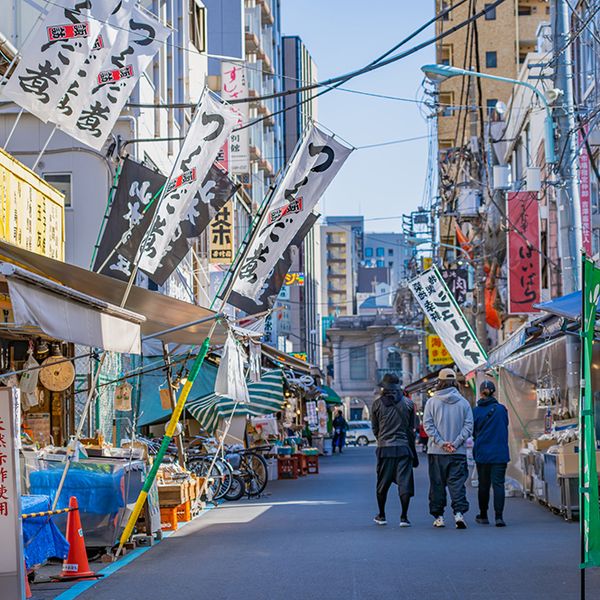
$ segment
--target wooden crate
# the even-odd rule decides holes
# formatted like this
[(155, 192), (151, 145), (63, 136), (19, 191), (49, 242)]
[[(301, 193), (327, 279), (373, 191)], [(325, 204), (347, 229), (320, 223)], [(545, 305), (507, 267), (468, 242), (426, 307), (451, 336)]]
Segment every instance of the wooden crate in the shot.
[(183, 485), (179, 483), (171, 483), (167, 484), (158, 484), (159, 504), (162, 507), (176, 507), (184, 503), (188, 499), (187, 494), (187, 485)]

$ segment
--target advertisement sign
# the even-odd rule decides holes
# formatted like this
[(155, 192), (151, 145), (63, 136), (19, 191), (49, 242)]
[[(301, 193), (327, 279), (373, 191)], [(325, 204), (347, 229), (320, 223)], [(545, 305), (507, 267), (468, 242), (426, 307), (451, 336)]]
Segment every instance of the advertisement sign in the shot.
[(486, 363), (487, 356), (453, 296), (436, 267), (434, 266), (409, 282), (409, 287), (420, 305), (425, 315), (440, 338), (460, 371), (465, 375)]
[(428, 335), (426, 341), (426, 345), (428, 353), (428, 364), (431, 366), (452, 364), (453, 360), (443, 343), (440, 337), (436, 335)]
[(304, 286), (304, 273), (299, 272), (295, 273), (287, 273), (285, 279), (285, 285), (295, 285)]
[(459, 268), (455, 269), (446, 269), (441, 271), (442, 275), (454, 297), (459, 305), (463, 305), (467, 300), (467, 296), (469, 289), (468, 281), (469, 279), (468, 270), (465, 268)]
[(305, 352), (291, 352), (290, 355), (291, 356), (298, 359), (306, 362), (307, 360), (307, 353)]
[[(231, 132), (228, 142), (227, 163), (228, 171), (233, 174), (242, 174), (250, 172), (249, 135), (249, 128)], [(224, 101), (248, 97), (248, 87), (245, 67), (239, 64), (223, 61), (221, 65), (221, 96)], [(238, 117), (236, 128), (245, 125), (249, 120), (249, 103), (245, 102), (231, 105)]]
[(507, 215), (509, 226), (507, 243), (508, 249), (507, 263), (509, 267), (508, 288), (509, 294), (508, 313), (513, 314), (532, 313), (539, 312), (532, 306), (541, 301), (541, 257), (539, 252), (540, 242), (539, 205), (536, 192), (515, 192), (508, 194), (507, 205)]
[(234, 214), (232, 200), (224, 205), (210, 225), (210, 263), (231, 264), (234, 252), (234, 223), (233, 218)]
[(35, 253), (59, 260), (64, 260), (64, 196), (42, 179), (0, 148), (0, 239)]
[(582, 245), (585, 252), (588, 256), (592, 256), (592, 211), (591, 186), (590, 175), (591, 167), (586, 145), (583, 142), (584, 139), (581, 130), (579, 133), (579, 145), (583, 146), (580, 151), (579, 162), (580, 192), (581, 219), (582, 231)]

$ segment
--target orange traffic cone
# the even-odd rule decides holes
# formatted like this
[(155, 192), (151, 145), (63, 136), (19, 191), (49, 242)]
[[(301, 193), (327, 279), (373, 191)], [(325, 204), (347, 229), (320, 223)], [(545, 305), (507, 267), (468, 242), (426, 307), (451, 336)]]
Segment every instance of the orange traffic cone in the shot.
[(97, 574), (90, 570), (86, 552), (78, 505), (76, 497), (71, 496), (69, 502), (69, 508), (72, 509), (68, 514), (66, 533), (66, 537), (69, 544), (69, 551), (67, 559), (64, 561), (62, 571), (60, 575), (55, 579), (97, 578)]
[(30, 587), (28, 578), (28, 574), (26, 564), (25, 567), (24, 571), (25, 575), (25, 598), (28, 599), (32, 597), (32, 595)]

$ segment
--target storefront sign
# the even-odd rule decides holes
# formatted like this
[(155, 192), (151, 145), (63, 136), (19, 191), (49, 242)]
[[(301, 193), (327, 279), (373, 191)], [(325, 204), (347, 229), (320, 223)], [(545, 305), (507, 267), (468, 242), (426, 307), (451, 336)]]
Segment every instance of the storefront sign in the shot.
[(0, 590), (2, 598), (24, 598), (24, 564), (20, 502), (19, 459), (18, 454), (19, 426), (17, 408), (19, 404), (18, 391), (14, 388), (2, 388), (0, 392), (0, 538), (2, 542), (2, 552), (0, 552)]
[(428, 362), (430, 366), (451, 364), (453, 360), (443, 343), (440, 337), (436, 335), (428, 335), (427, 337), (426, 344), (428, 352)]
[(469, 290), (468, 279), (468, 270), (463, 268), (459, 268), (457, 269), (447, 269), (442, 271), (443, 278), (454, 296), (459, 306), (463, 305), (467, 300), (467, 295)]
[(286, 274), (285, 281), (285, 285), (295, 285), (304, 286), (304, 273), (299, 272), (297, 273), (290, 273)]
[(508, 194), (507, 207), (507, 215), (509, 223), (508, 238), (508, 254), (507, 263), (509, 267), (509, 277), (508, 286), (509, 294), (508, 313), (513, 314), (538, 312), (533, 305), (541, 301), (541, 257), (539, 252), (540, 242), (539, 206), (536, 192), (516, 192)]
[(234, 213), (231, 200), (221, 209), (210, 225), (210, 263), (231, 264), (234, 252), (234, 226), (233, 217)]
[(409, 287), (413, 293), (430, 323), (443, 342), (458, 368), (465, 375), (486, 363), (487, 357), (460, 308), (436, 267), (434, 266), (409, 282)]
[(305, 362), (307, 361), (307, 353), (305, 352), (293, 352), (289, 355)]
[(592, 245), (592, 221), (591, 188), (590, 173), (591, 167), (586, 144), (583, 143), (584, 139), (581, 130), (579, 133), (579, 143), (582, 147), (580, 151), (579, 162), (580, 192), (581, 219), (582, 233), (582, 245), (585, 252), (589, 257), (593, 254)]
[(0, 148), (0, 239), (30, 251), (58, 260), (64, 260), (64, 196), (54, 188)]
[[(227, 167), (230, 173), (235, 174), (250, 173), (249, 138), (249, 127), (238, 131), (233, 131), (228, 139)], [(221, 74), (222, 82), (221, 96), (224, 101), (248, 97), (248, 87), (245, 67), (239, 64), (222, 61), (221, 66)], [(238, 116), (236, 127), (240, 127), (248, 123), (249, 117), (249, 103), (244, 102), (231, 105)]]

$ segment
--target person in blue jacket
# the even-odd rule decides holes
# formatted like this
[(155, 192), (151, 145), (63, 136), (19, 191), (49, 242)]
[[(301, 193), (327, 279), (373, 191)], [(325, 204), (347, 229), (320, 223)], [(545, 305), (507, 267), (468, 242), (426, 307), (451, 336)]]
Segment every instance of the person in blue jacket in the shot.
[(494, 395), (496, 390), (494, 383), (487, 379), (480, 386), (480, 393), (481, 397), (473, 411), (474, 426), (473, 431), (474, 446), (473, 453), (477, 468), (478, 476), (478, 491), (479, 513), (476, 517), (477, 524), (489, 524), (488, 511), (490, 496), (490, 488), (493, 488), (494, 498), (495, 524), (498, 528), (506, 525), (503, 516), (505, 500), (505, 477), (507, 465), (509, 461), (508, 430), (508, 412), (505, 406), (499, 404)]

